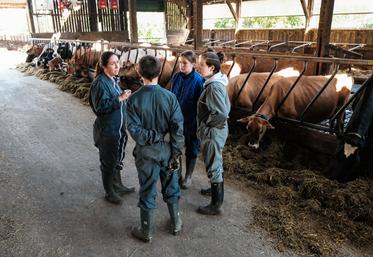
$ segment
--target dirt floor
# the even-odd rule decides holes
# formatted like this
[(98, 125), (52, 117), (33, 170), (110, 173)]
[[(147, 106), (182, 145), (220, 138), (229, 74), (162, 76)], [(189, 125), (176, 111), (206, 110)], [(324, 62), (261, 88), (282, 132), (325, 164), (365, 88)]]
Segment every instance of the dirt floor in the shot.
[[(92, 124), (94, 117), (89, 107), (83, 104), (86, 97), (87, 82), (70, 77), (50, 74), (25, 67), (14, 70), (15, 65), (26, 58), (22, 55), (0, 50), (3, 57), (9, 56), (0, 61), (0, 256), (163, 256), (365, 256), (372, 256), (373, 249), (369, 244), (372, 240), (372, 217), (373, 189), (371, 179), (362, 179), (346, 184), (340, 184), (327, 179), (321, 171), (328, 158), (298, 150), (274, 138), (259, 151), (252, 151), (245, 144), (245, 137), (239, 133), (230, 137), (224, 152), (226, 187), (222, 217), (205, 217), (194, 212), (198, 205), (208, 203), (208, 198), (201, 196), (197, 191), (207, 184), (202, 162), (198, 162), (192, 188), (183, 192), (181, 203), (184, 228), (180, 236), (172, 236), (168, 231), (168, 213), (159, 191), (155, 239), (152, 244), (144, 244), (130, 237), (130, 227), (138, 224), (137, 194), (126, 196), (122, 206), (114, 206), (104, 201), (99, 169), (98, 154), (92, 143)], [(137, 185), (137, 176), (132, 155), (133, 141), (129, 140), (126, 150), (126, 171), (123, 177), (128, 185)], [(56, 84), (38, 78), (52, 79)], [(318, 161), (309, 161), (312, 156)], [(39, 78), (31, 75), (37, 73)], [(19, 70), (28, 71), (22, 74)], [(79, 88), (82, 92), (76, 93)]]

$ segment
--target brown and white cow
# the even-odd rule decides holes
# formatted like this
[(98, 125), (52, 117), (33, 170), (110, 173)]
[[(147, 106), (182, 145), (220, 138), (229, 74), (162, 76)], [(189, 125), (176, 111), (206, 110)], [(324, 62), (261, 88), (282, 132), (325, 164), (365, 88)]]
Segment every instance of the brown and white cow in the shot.
[[(269, 72), (263, 72), (261, 73), (253, 72), (245, 83), (244, 87), (237, 98), (239, 92), (243, 85), (248, 74), (241, 74), (229, 79), (229, 83), (227, 87), (227, 91), (231, 104), (232, 108), (238, 106), (250, 110), (252, 109), (252, 106), (255, 100), (265, 83), (265, 82), (270, 74)], [(256, 104), (256, 107), (259, 107), (264, 101), (273, 84), (285, 77), (298, 76), (299, 72), (291, 68), (288, 68), (272, 74), (261, 95)]]
[[(254, 61), (252, 57), (247, 55), (238, 55), (235, 59), (234, 66), (232, 61), (225, 61), (222, 65), (222, 73), (227, 74), (229, 73), (229, 79), (240, 74), (248, 73), (253, 65)], [(288, 59), (279, 59), (277, 65), (276, 72), (287, 68), (292, 68), (300, 72), (304, 69), (304, 63), (303, 61)], [(274, 65), (274, 61), (272, 58), (258, 57), (255, 64), (254, 72), (269, 72), (273, 69)], [(313, 75), (315, 71), (316, 63), (312, 62), (309, 62), (305, 71), (304, 75)]]
[[(274, 129), (269, 120), (276, 115), (276, 110), (278, 105), (282, 100), (297, 77), (282, 78), (272, 86), (267, 97), (256, 113), (250, 116), (243, 118), (237, 121), (245, 124), (248, 131), (249, 137), (248, 145), (255, 148), (259, 148), (259, 143), (267, 129)], [(318, 123), (329, 118), (348, 100), (353, 82), (352, 78), (344, 74), (335, 76), (322, 94), (318, 98), (309, 110), (304, 117), (304, 121)], [(299, 120), (303, 112), (308, 105), (327, 81), (330, 76), (303, 76), (300, 80), (292, 92), (278, 111), (278, 117)]]
[[(129, 61), (124, 62), (119, 72), (119, 75), (121, 83), (121, 87), (124, 89), (129, 89), (134, 92), (142, 85), (140, 76), (137, 72), (135, 68), (137, 65)], [(159, 77), (159, 84), (166, 89), (170, 89), (170, 83), (172, 75), (179, 70), (179, 66), (175, 63), (177, 58), (173, 56), (165, 58), (163, 57), (159, 57), (163, 69)], [(163, 67), (164, 60), (166, 62)]]
[(76, 50), (72, 57), (68, 62), (68, 73), (83, 77), (88, 77), (93, 80), (94, 76), (95, 75), (90, 75), (89, 70), (94, 70), (98, 62), (101, 55), (101, 51), (98, 51), (91, 48), (87, 49), (86, 49), (82, 47)]

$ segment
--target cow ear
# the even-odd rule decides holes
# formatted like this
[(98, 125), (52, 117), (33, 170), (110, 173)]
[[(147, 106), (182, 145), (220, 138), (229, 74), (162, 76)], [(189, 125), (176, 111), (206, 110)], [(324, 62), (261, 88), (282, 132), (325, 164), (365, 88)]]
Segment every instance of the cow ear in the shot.
[(237, 121), (237, 122), (244, 123), (244, 124), (248, 123), (249, 119), (249, 116), (242, 118), (238, 120)]

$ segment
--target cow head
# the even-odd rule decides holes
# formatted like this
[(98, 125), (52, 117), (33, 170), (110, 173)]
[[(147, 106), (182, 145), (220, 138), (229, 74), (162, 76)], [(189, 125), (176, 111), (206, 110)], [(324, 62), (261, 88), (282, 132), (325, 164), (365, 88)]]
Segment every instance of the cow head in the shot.
[(31, 62), (34, 58), (39, 56), (41, 53), (43, 49), (43, 47), (36, 45), (32, 46), (30, 49), (29, 48), (26, 52), (28, 56), (27, 55), (26, 61), (27, 63)]
[(119, 74), (120, 80), (120, 84), (122, 89), (129, 89), (133, 92), (134, 92), (140, 88), (143, 84), (140, 76), (136, 70), (136, 65), (128, 61), (122, 64), (124, 65), (120, 68)]
[(259, 148), (259, 143), (267, 130), (268, 129), (274, 129), (274, 128), (270, 123), (268, 118), (266, 115), (258, 114), (254, 114), (246, 117), (238, 120), (238, 122), (246, 124), (246, 128), (248, 132), (248, 146), (257, 149)]

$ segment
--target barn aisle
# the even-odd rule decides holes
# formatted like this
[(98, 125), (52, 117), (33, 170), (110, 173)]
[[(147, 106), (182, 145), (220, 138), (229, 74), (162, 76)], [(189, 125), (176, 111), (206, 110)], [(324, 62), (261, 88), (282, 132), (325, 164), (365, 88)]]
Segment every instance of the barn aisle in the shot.
[[(250, 209), (255, 199), (249, 192), (243, 193), (237, 185), (232, 185), (228, 183), (223, 207), (224, 213), (221, 217), (205, 217), (194, 212), (198, 205), (207, 203), (209, 199), (199, 195), (198, 190), (207, 183), (203, 168), (203, 164), (199, 161), (193, 186), (187, 191), (183, 191), (181, 202), (184, 229), (180, 236), (176, 237), (168, 233), (168, 213), (159, 191), (155, 237), (152, 244), (144, 244), (130, 237), (130, 227), (139, 223), (139, 212), (136, 193), (125, 197), (122, 206), (114, 206), (104, 202), (99, 169), (98, 152), (93, 145), (91, 134), (94, 117), (89, 107), (82, 105), (78, 99), (57, 89), (56, 85), (22, 73), (10, 67), (24, 58), (1, 49), (3, 56), (11, 57), (7, 61), (4, 57), (0, 65), (0, 256), (60, 256), (163, 256), (293, 256), (288, 253), (280, 253), (272, 247), (267, 236), (247, 226), (251, 219)], [(137, 175), (132, 155), (133, 141), (129, 140), (126, 150), (125, 169), (124, 179), (128, 185), (135, 185), (138, 192)]]

